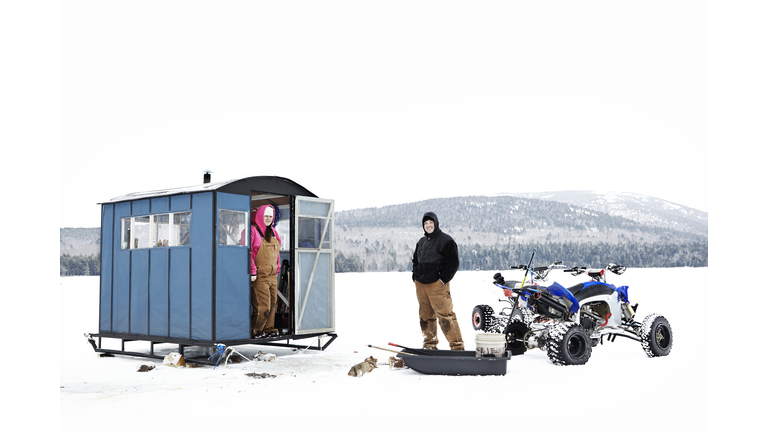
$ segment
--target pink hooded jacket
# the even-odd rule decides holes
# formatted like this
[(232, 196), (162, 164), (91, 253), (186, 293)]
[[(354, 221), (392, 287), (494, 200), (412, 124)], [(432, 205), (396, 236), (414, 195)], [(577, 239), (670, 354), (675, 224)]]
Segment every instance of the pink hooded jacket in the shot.
[[(262, 233), (266, 233), (266, 226), (264, 222), (264, 214), (267, 207), (271, 207), (273, 210), (273, 214), (277, 215), (274, 207), (270, 205), (263, 205), (256, 209), (251, 210), (251, 246), (250, 263), (251, 275), (255, 275), (257, 272), (257, 268), (255, 265), (255, 258), (258, 252), (262, 242), (262, 238), (256, 228), (258, 226)], [(278, 243), (282, 243), (280, 237), (274, 224), (274, 218), (273, 221), (273, 232)], [(281, 264), (280, 258), (278, 255), (276, 272), (279, 276)]]

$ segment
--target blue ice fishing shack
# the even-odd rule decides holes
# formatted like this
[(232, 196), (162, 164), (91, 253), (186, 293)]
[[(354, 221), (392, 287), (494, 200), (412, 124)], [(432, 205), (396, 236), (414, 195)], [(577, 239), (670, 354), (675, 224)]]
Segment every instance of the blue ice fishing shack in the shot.
[[(323, 351), (335, 338), (334, 281), (333, 200), (319, 198), (302, 186), (286, 178), (262, 176), (212, 183), (207, 172), (202, 183), (194, 186), (128, 194), (101, 203), (101, 267), (99, 321), (99, 333), (86, 335), (96, 352), (159, 358), (154, 349), (156, 344), (177, 344), (182, 355), (186, 347), (210, 347), (220, 343), (228, 346), (252, 344), (305, 348), (308, 344), (295, 345), (292, 341), (317, 337), (308, 347)], [(251, 311), (249, 278), (250, 210), (269, 203), (277, 209), (276, 228), (282, 240), (280, 253), (281, 269), (275, 326), (280, 330), (277, 337), (255, 340), (250, 337), (250, 317)], [(126, 342), (149, 341), (149, 352), (126, 350)], [(102, 346), (102, 339), (120, 340), (119, 347), (108, 349)]]

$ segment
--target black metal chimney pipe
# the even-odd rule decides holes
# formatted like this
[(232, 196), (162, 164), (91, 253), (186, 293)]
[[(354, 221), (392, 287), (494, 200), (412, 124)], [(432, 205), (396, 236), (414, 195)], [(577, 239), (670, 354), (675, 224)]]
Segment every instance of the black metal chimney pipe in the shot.
[(211, 173), (208, 171), (207, 170), (204, 174), (204, 184), (207, 184), (211, 182)]

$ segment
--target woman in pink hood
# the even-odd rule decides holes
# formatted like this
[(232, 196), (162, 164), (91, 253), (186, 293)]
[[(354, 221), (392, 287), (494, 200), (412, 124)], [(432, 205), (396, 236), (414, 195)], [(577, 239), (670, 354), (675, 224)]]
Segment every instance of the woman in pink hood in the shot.
[(251, 210), (251, 252), (250, 256), (251, 292), (251, 303), (253, 307), (251, 317), (251, 329), (253, 338), (273, 337), (279, 334), (274, 327), (277, 298), (277, 290), (278, 276), (280, 269), (280, 258), (279, 254), (281, 241), (276, 229), (273, 229), (274, 214), (275, 210), (272, 205), (263, 205), (256, 209)]

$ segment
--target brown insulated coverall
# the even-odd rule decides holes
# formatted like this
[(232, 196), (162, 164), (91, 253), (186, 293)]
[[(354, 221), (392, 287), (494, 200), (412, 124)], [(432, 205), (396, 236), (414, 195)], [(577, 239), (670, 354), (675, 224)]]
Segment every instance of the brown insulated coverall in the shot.
[(432, 233), (426, 233), (418, 242), (413, 258), (413, 273), (412, 278), (416, 286), (416, 292), (419, 305), (419, 314), (420, 324), (424, 339), (423, 347), (429, 349), (437, 349), (438, 340), (437, 335), (437, 322), (449, 343), (452, 350), (464, 350), (464, 345), (459, 325), (453, 309), (453, 305), (450, 293), (450, 282), (460, 266), (457, 245), (452, 237), (440, 230), (437, 216), (431, 212), (426, 212), (422, 220), (422, 224), (428, 219), (434, 220), (435, 228)]
[(257, 268), (257, 277), (256, 281), (251, 283), (251, 300), (253, 308), (253, 312), (251, 318), (251, 328), (253, 334), (257, 334), (263, 331), (267, 332), (274, 331), (275, 315), (277, 299), (277, 264), (280, 245), (276, 238), (273, 237), (271, 241), (267, 242), (266, 238), (262, 238), (261, 245), (254, 259), (255, 265)]

